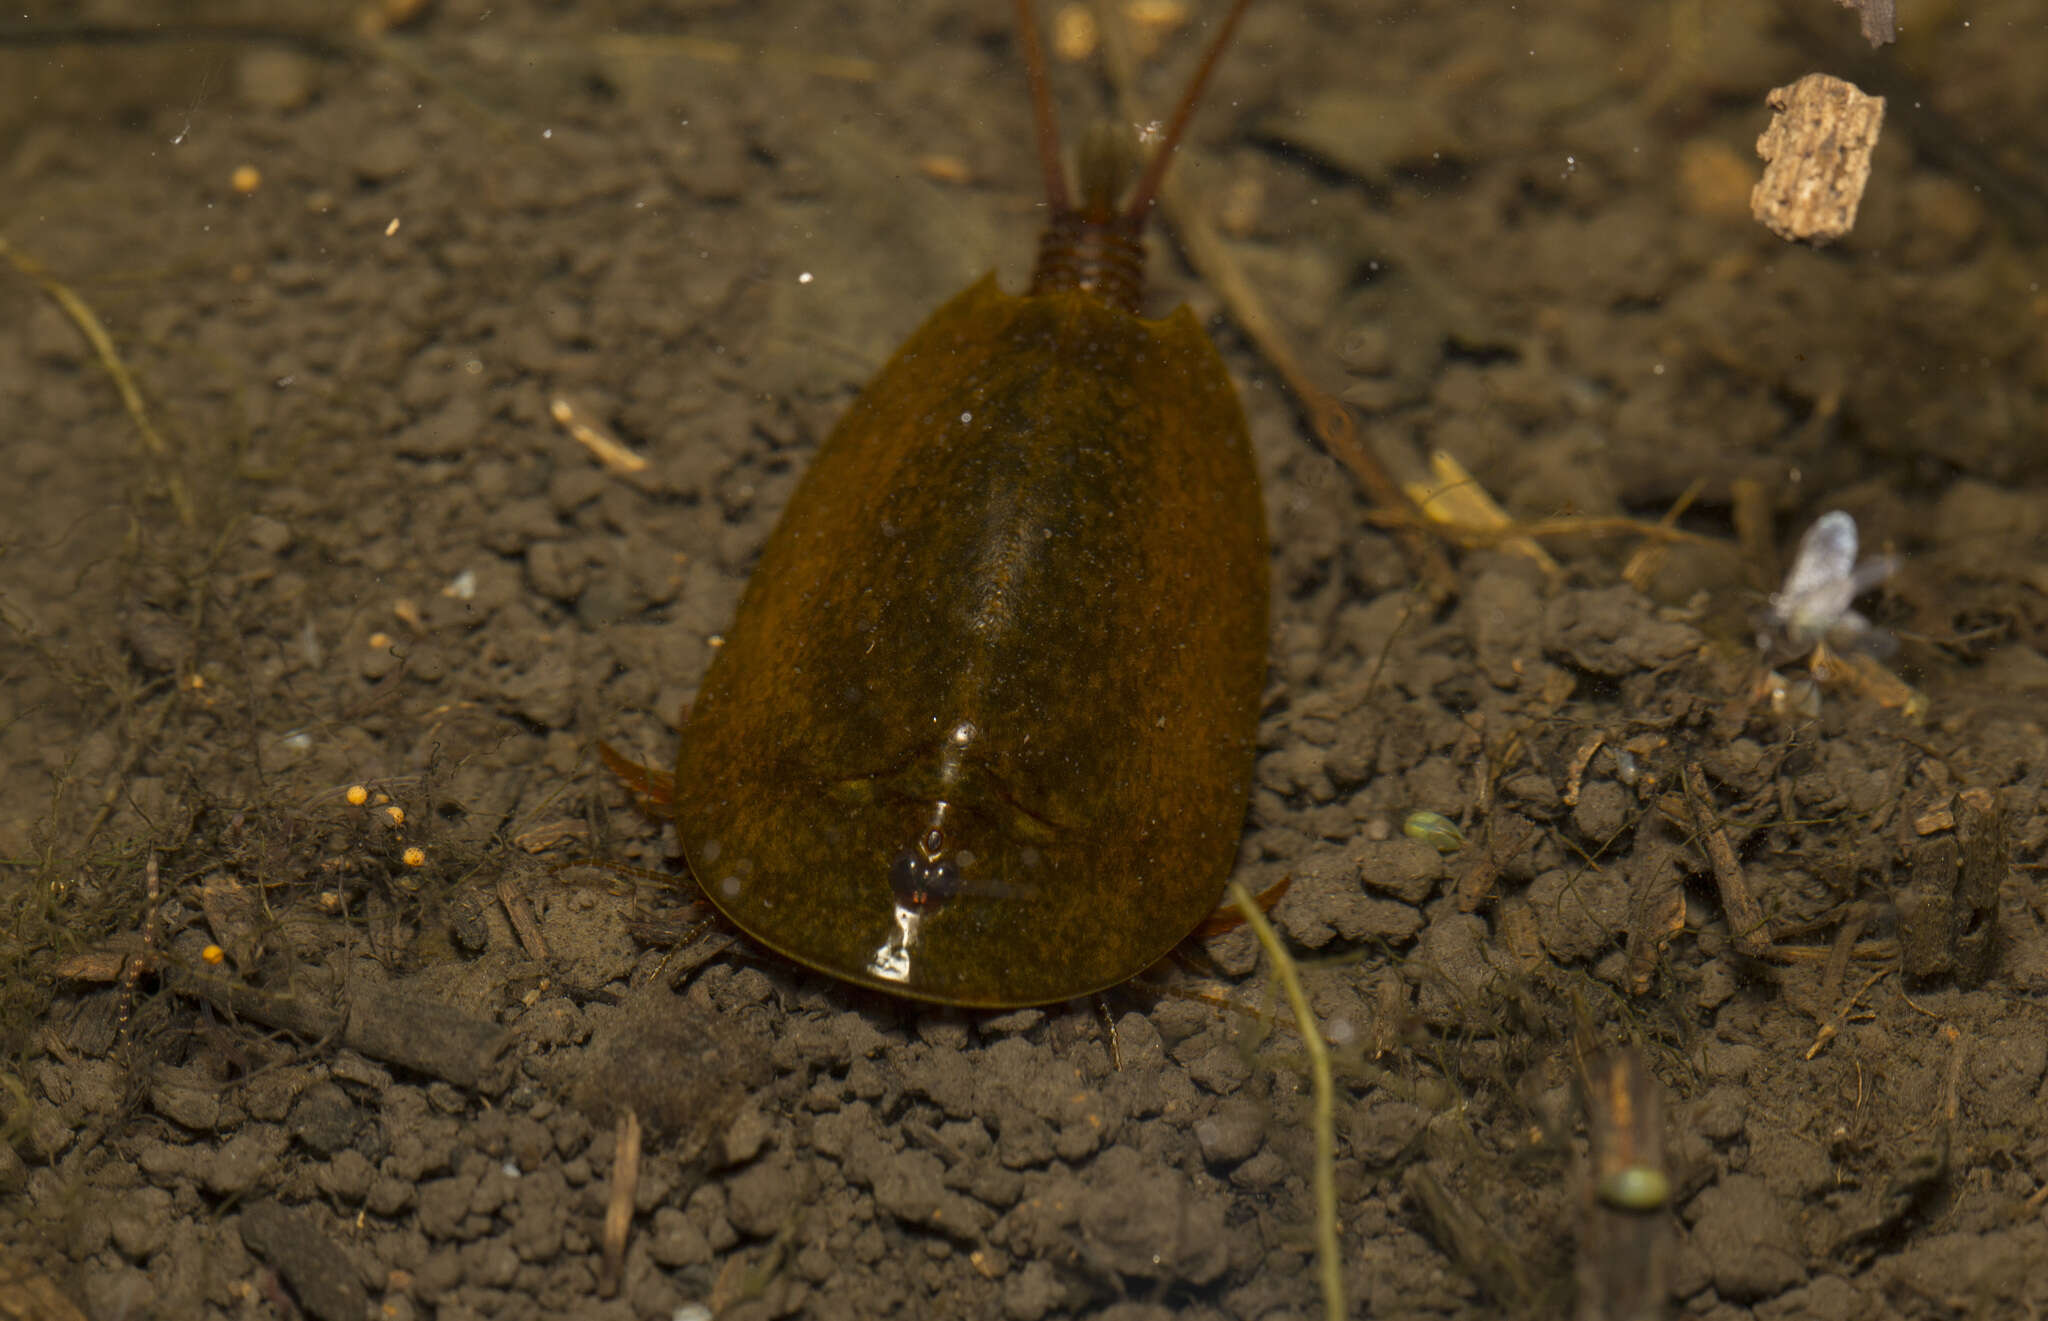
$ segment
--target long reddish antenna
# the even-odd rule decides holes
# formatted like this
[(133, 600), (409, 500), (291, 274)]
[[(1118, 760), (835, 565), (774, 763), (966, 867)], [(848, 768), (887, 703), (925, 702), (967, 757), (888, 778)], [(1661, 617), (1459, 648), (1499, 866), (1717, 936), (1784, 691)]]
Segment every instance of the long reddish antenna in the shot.
[(1015, 0), (1015, 9), (1033, 110), (1035, 134), (1048, 205), (1054, 214), (1066, 213), (1070, 204), (1046, 63), (1031, 0)]
[[(1195, 73), (1175, 109), (1160, 144), (1145, 167), (1125, 209), (1125, 220), (1140, 225), (1154, 204), (1172, 156), (1182, 138), (1211, 73), (1221, 58), (1251, 0), (1235, 0), (1210, 42)], [(1027, 7), (1027, 0), (1018, 0), (1020, 7)]]

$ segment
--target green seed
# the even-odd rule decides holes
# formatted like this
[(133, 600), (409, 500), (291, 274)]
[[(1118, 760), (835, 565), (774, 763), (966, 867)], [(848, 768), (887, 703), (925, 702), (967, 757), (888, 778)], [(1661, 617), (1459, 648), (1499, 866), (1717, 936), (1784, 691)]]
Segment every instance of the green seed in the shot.
[(1605, 1174), (1598, 1181), (1595, 1192), (1602, 1203), (1614, 1209), (1643, 1213), (1660, 1210), (1668, 1203), (1671, 1193), (1670, 1180), (1664, 1172), (1646, 1165), (1634, 1165)]
[(1430, 846), (1445, 854), (1453, 853), (1463, 848), (1466, 842), (1463, 832), (1455, 822), (1435, 811), (1417, 810), (1408, 814), (1403, 823), (1402, 830), (1407, 837)]

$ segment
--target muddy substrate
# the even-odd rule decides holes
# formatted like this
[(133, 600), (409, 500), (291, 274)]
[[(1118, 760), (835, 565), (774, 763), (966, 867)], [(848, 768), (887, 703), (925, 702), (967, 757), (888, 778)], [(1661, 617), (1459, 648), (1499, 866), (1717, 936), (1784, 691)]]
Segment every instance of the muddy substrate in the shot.
[[(91, 304), (135, 377), (161, 440), (143, 441), (89, 342), (42, 286), (0, 270), (0, 622), (1, 1180), (11, 1254), (95, 1318), (230, 1316), (1268, 1318), (1315, 1312), (1306, 1055), (1248, 932), (1229, 932), (1093, 1002), (997, 1015), (918, 1008), (847, 990), (696, 923), (665, 835), (596, 763), (600, 738), (658, 762), (801, 465), (857, 387), (924, 314), (991, 263), (1016, 287), (1037, 208), (1014, 50), (1000, 7), (506, 6), (455, 0), (374, 41), (333, 7), (307, 6), (299, 36), (77, 33), (0, 45), (7, 242)], [(1663, 1097), (1661, 1184), (1640, 1213), (1673, 1312), (1700, 1317), (2018, 1316), (2047, 1305), (2048, 950), (2042, 939), (2048, 535), (2037, 181), (2048, 35), (2030, 4), (1979, 4), (1864, 65), (1846, 12), (1582, 2), (1531, 15), (1458, 6), (1259, 6), (1180, 167), (1311, 362), (1391, 447), (1446, 449), (1518, 518), (1604, 520), (1547, 543), (1554, 569), (1511, 545), (1459, 552), (1455, 599), (1432, 601), (1198, 283), (1159, 245), (1152, 306), (1189, 301), (1216, 331), (1246, 400), (1275, 538), (1271, 685), (1238, 877), (1254, 892), (1292, 877), (1274, 912), (1335, 1055), (1339, 1240), (1356, 1316), (1566, 1315), (1630, 1262), (1576, 1260), (1594, 1214), (1577, 1052), (1629, 1047)], [(1824, 253), (1786, 248), (1745, 218), (1765, 91), (1816, 67), (1902, 81), (1857, 233)], [(1838, 507), (1904, 567), (1866, 606), (1901, 644), (1882, 664), (1925, 696), (1917, 719), (1886, 689), (1771, 692), (1751, 619), (1800, 529)], [(644, 1125), (629, 1235), (610, 1290), (602, 1231), (627, 1110)], [(649, 459), (626, 476), (601, 469), (552, 416), (559, 397)], [(1463, 826), (1449, 853), (1402, 833), (1417, 808)], [(1678, 544), (1610, 531), (1683, 505)], [(1160, 103), (1190, 58), (1184, 33), (1144, 87)], [(1076, 119), (1099, 85), (1078, 66), (1060, 78)], [(1743, 491), (1764, 492), (1762, 539), (1736, 525)], [(1730, 868), (1762, 923), (1731, 921)]]

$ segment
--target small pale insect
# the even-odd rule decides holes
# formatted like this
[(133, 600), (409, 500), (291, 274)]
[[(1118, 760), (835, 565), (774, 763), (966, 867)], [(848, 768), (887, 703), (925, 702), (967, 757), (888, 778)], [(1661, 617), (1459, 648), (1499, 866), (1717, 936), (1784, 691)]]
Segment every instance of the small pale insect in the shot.
[(1875, 631), (1869, 621), (1852, 608), (1853, 599), (1890, 577), (1897, 563), (1890, 555), (1857, 562), (1858, 532), (1852, 516), (1840, 510), (1823, 514), (1802, 537), (1795, 560), (1781, 590), (1770, 597), (1767, 618), (1758, 635), (1758, 649), (1769, 655), (1801, 655), (1824, 641), (1839, 648), (1884, 646), (1888, 639)]

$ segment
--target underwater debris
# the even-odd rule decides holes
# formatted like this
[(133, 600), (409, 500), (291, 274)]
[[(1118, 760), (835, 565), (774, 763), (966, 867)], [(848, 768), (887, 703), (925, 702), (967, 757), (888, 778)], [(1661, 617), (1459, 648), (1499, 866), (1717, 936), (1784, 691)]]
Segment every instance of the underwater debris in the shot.
[(1897, 39), (1895, 0), (1836, 0), (1841, 7), (1859, 12), (1861, 33), (1874, 49)]
[(1775, 116), (1756, 144), (1757, 155), (1768, 163), (1750, 198), (1752, 216), (1778, 237), (1822, 247), (1852, 231), (1869, 176), (1886, 104), (1884, 98), (1870, 96), (1849, 82), (1815, 72), (1790, 85), (1774, 89), (1766, 99)]
[(1927, 697), (1882, 666), (1875, 657), (1891, 653), (1895, 640), (1851, 607), (1854, 599), (1891, 576), (1898, 564), (1889, 554), (1858, 562), (1858, 534), (1851, 515), (1833, 510), (1816, 521), (1804, 536), (1781, 591), (1773, 594), (1759, 624), (1756, 643), (1768, 666), (1803, 657), (1808, 675), (1794, 678), (1768, 668), (1755, 693), (1779, 717), (1818, 717), (1822, 688), (1845, 688), (1918, 721), (1927, 713)]
[(1768, 610), (1757, 637), (1758, 648), (1767, 658), (1805, 655), (1824, 642), (1839, 651), (1884, 651), (1892, 640), (1851, 607), (1855, 598), (1886, 580), (1895, 570), (1897, 561), (1889, 555), (1858, 562), (1858, 532), (1852, 516), (1839, 510), (1823, 514), (1802, 537), (1793, 565), (1780, 591), (1771, 595)]

